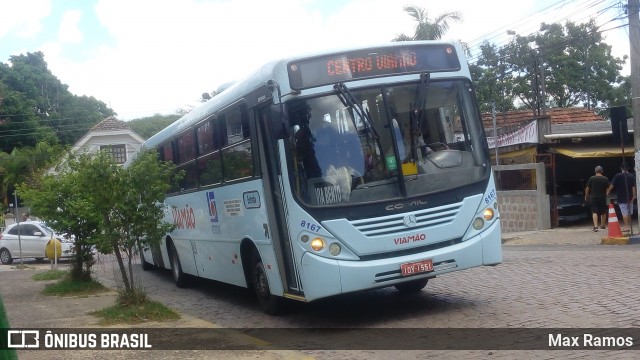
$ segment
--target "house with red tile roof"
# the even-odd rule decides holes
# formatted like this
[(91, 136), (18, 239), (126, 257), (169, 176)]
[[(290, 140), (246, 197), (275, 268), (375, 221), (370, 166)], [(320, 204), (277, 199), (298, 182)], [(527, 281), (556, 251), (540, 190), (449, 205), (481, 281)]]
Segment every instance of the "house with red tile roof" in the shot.
[[(589, 158), (593, 159), (622, 157), (622, 148), (619, 140), (612, 138), (612, 131), (611, 122), (593, 111), (586, 108), (555, 108), (547, 109), (544, 115), (537, 116), (530, 110), (512, 111), (501, 113), (495, 113), (496, 133), (498, 137), (498, 152), (500, 164), (534, 162), (534, 156), (543, 153), (553, 153), (572, 158)], [(483, 113), (482, 118), (483, 124), (491, 148), (493, 149), (494, 140), (493, 117), (492, 113)], [(625, 157), (632, 154), (633, 144), (629, 142), (633, 128), (632, 119), (628, 119), (626, 123), (627, 136), (624, 140), (629, 154), (625, 153)], [(518, 134), (537, 122), (535, 135), (526, 137)]]
[(117, 163), (122, 164), (138, 149), (144, 141), (142, 137), (132, 130), (126, 122), (119, 120), (114, 116), (110, 116), (94, 126), (73, 146), (72, 152), (85, 152), (94, 153), (100, 150), (106, 150), (110, 151)]

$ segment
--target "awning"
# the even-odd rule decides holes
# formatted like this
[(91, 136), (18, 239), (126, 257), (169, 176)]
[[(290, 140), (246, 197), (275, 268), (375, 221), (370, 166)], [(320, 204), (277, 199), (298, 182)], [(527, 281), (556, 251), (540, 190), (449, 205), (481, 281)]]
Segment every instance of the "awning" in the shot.
[[(520, 164), (525, 163), (534, 163), (536, 154), (536, 145), (528, 148), (509, 152), (500, 152), (499, 148), (498, 155), (500, 165)], [(495, 149), (490, 150), (490, 155), (493, 163), (495, 161)]]
[[(595, 158), (618, 157), (622, 157), (622, 148), (614, 146), (556, 146), (549, 148), (549, 152), (560, 154), (574, 158)], [(625, 148), (625, 156), (633, 157), (634, 151), (634, 147)]]

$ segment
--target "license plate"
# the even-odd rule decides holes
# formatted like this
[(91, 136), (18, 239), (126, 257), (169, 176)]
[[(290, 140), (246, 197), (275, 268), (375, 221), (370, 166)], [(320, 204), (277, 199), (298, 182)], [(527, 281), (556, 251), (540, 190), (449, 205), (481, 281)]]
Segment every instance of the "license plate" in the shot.
[(409, 276), (427, 272), (433, 271), (433, 264), (431, 259), (429, 259), (420, 261), (402, 264), (400, 265), (401, 271), (402, 276)]

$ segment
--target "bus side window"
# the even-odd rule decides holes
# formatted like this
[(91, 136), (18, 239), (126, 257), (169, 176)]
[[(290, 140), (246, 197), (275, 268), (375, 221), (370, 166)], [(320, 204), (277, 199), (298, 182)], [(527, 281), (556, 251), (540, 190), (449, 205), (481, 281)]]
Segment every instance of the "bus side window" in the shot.
[[(168, 143), (161, 146), (157, 149), (161, 160), (164, 161), (170, 162), (175, 164), (175, 160), (173, 142)], [(172, 183), (170, 187), (167, 192), (170, 193), (175, 193), (180, 190), (179, 185), (180, 184)]]
[(197, 160), (198, 170), (198, 180), (200, 186), (204, 186), (221, 183), (222, 181), (222, 174), (221, 155), (219, 149), (219, 142), (218, 131), (215, 130), (215, 123), (211, 120), (199, 126), (196, 130), (196, 135), (198, 143), (199, 155)]
[(247, 112), (244, 108), (239, 107), (235, 107), (225, 115), (225, 119), (227, 140), (227, 144), (233, 146), (226, 148), (223, 152), (223, 172), (225, 181), (230, 181), (238, 179), (250, 177), (254, 175), (250, 130)]
[(185, 170), (185, 174), (180, 183), (181, 190), (188, 190), (197, 188), (198, 184), (197, 173), (197, 167), (195, 159), (196, 153), (194, 134), (193, 129), (190, 129), (179, 136), (177, 140), (178, 160), (177, 170)]

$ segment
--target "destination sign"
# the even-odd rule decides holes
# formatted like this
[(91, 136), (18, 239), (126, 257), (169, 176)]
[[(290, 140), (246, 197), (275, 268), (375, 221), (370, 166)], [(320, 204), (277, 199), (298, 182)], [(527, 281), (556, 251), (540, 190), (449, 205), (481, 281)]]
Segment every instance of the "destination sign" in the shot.
[(460, 64), (454, 47), (446, 44), (439, 44), (435, 45), (408, 46), (388, 48), (370, 49), (363, 51), (335, 54), (292, 62), (287, 65), (292, 89), (300, 89), (317, 86), (337, 83), (342, 81), (392, 75), (426, 72), (456, 71), (460, 69)]

